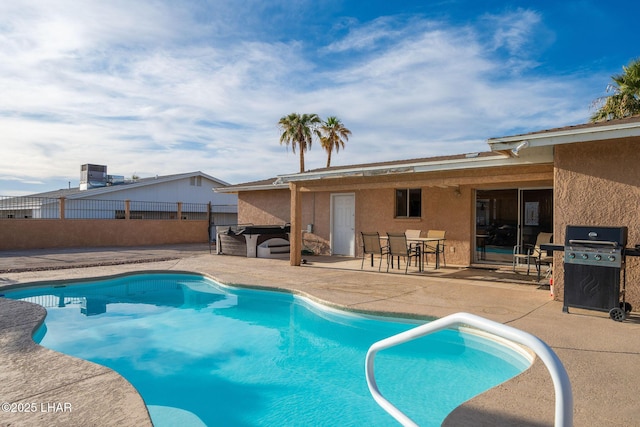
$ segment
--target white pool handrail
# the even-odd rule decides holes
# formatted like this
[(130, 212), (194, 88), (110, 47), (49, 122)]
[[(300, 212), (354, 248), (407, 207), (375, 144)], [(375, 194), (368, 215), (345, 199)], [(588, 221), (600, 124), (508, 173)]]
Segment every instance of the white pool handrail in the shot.
[(524, 331), (468, 313), (456, 313), (376, 342), (369, 349), (366, 356), (365, 369), (366, 378), (369, 389), (375, 401), (388, 413), (404, 426), (417, 426), (417, 424), (382, 396), (376, 384), (374, 370), (374, 360), (377, 352), (421, 337), (437, 331), (449, 328), (453, 326), (471, 326), (530, 348), (542, 361), (550, 372), (553, 381), (555, 393), (555, 427), (571, 427), (573, 422), (573, 399), (570, 381), (566, 371), (559, 358), (548, 345), (538, 338)]

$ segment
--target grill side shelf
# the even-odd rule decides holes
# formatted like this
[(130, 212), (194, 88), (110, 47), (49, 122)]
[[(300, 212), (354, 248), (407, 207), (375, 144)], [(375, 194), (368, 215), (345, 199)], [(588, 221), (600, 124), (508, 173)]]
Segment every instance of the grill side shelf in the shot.
[(626, 248), (624, 252), (625, 256), (636, 257), (640, 257), (640, 248)]

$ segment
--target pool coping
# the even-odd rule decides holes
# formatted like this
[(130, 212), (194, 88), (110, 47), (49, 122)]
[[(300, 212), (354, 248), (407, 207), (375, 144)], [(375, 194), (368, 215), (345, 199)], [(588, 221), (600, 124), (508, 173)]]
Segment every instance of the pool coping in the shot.
[(136, 389), (118, 373), (101, 365), (53, 351), (33, 342), (33, 334), (43, 324), (47, 311), (41, 306), (33, 303), (0, 298), (0, 360), (2, 367), (0, 374), (2, 389), (2, 413), (0, 419), (3, 425), (104, 425), (107, 418), (112, 425), (152, 426), (146, 405)]

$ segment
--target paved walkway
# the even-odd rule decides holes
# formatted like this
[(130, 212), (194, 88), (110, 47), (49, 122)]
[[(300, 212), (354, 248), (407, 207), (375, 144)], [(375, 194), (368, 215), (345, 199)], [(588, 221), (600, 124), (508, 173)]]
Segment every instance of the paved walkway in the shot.
[(135, 264), (179, 259), (209, 253), (209, 244), (185, 244), (183, 245), (176, 245), (149, 247), (132, 247), (128, 248), (116, 247), (94, 248), (71, 248), (5, 251), (0, 251), (0, 273), (10, 273), (92, 267), (114, 265)]
[[(400, 272), (380, 273), (365, 264), (365, 271), (360, 271), (360, 260), (325, 257), (308, 257), (306, 265), (291, 268), (287, 260), (251, 259), (210, 254), (207, 244), (176, 247), (58, 251), (0, 252), (0, 289), (35, 282), (68, 281), (140, 271), (190, 271), (205, 274), (223, 283), (286, 289), (332, 305), (362, 312), (399, 314), (421, 318), (438, 317), (461, 311), (473, 313), (532, 333), (549, 344), (564, 363), (572, 382), (574, 397), (574, 420), (576, 426), (637, 425), (640, 419), (640, 403), (634, 391), (640, 382), (640, 317), (634, 312), (624, 323), (612, 322), (606, 313), (572, 310), (570, 314), (562, 313), (562, 304), (550, 298), (549, 291), (524, 276), (500, 272), (449, 268), (405, 275)], [(138, 395), (121, 377), (105, 368), (50, 351), (34, 344), (29, 335), (45, 315), (43, 309), (29, 304), (0, 299), (0, 400), (9, 402), (46, 401), (71, 402), (73, 412), (28, 414), (0, 413), (0, 425), (149, 425), (145, 407)], [(525, 373), (471, 400), (455, 410), (444, 425), (488, 425), (540, 426), (553, 424), (554, 392), (550, 377), (541, 362), (537, 361)], [(123, 413), (126, 417), (110, 417), (111, 413)]]

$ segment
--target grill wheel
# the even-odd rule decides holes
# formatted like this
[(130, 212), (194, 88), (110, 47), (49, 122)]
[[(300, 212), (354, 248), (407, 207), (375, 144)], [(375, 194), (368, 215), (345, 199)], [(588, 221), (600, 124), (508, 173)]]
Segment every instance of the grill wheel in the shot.
[(626, 314), (624, 310), (620, 308), (614, 308), (610, 310), (609, 314), (611, 319), (615, 321), (621, 322), (625, 320), (626, 316)]

